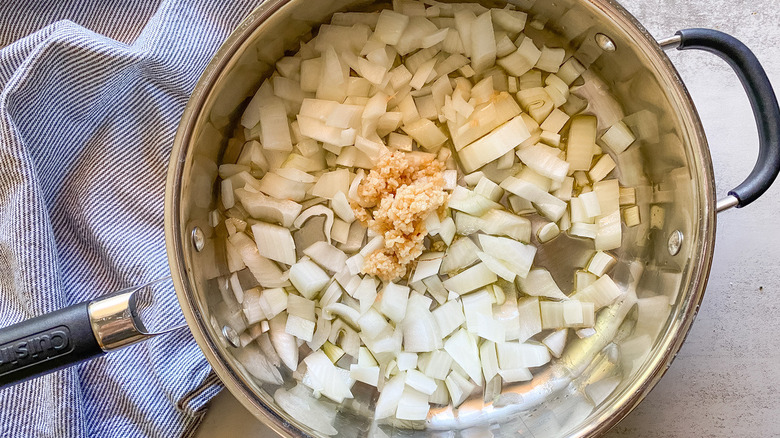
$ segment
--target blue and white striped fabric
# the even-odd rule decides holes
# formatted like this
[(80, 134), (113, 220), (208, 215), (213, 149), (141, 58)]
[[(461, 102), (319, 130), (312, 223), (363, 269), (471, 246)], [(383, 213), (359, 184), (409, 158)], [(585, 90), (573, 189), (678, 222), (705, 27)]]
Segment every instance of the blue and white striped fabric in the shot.
[[(0, 274), (0, 325), (4, 326), (126, 287), (168, 275), (163, 226), (164, 188), (169, 154), (179, 119), (195, 83), (219, 45), (260, 0), (234, 1), (160, 0), (66, 0), (52, 1), (6, 0), (0, 3)], [(0, 391), (0, 437), (185, 437), (197, 424), (203, 405), (218, 389), (217, 381), (188, 331), (183, 331), (121, 350), (80, 366)], [(166, 310), (175, 311), (177, 304), (171, 299)]]

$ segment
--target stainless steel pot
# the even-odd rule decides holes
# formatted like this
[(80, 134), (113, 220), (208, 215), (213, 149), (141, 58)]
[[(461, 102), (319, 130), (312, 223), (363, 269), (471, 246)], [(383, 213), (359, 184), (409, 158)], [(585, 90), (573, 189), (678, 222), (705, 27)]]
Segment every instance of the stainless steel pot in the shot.
[[(485, 403), (478, 397), (470, 399), (455, 412), (449, 409), (432, 410), (423, 430), (407, 430), (371, 423), (371, 401), (366, 394), (357, 394), (356, 402), (341, 407), (333, 422), (340, 436), (451, 436), (473, 434), (495, 436), (594, 436), (606, 431), (636, 406), (660, 379), (684, 341), (704, 292), (712, 258), (717, 211), (748, 205), (767, 189), (780, 170), (780, 112), (772, 87), (752, 53), (737, 41), (719, 32), (690, 29), (657, 43), (632, 16), (612, 0), (510, 0), (545, 24), (545, 31), (528, 30), (564, 47), (593, 72), (586, 92), (601, 123), (608, 125), (625, 117), (638, 137), (637, 143), (616, 158), (621, 185), (636, 187), (642, 225), (624, 230), (623, 245), (617, 252), (620, 262), (612, 278), (629, 291), (626, 299), (599, 313), (596, 335), (570, 342), (562, 358), (527, 383), (506, 386), (497, 403)], [(276, 387), (256, 381), (236, 359), (235, 335), (220, 310), (220, 278), (227, 273), (224, 252), (208, 215), (216, 206), (217, 167), (243, 107), (277, 59), (336, 11), (374, 9), (381, 6), (365, 0), (306, 1), (302, 0), (266, 0), (244, 21), (219, 50), (201, 78), (185, 110), (172, 152), (166, 194), (166, 239), (173, 282), (190, 329), (218, 376), (247, 409), (283, 436), (320, 435), (279, 408), (272, 398)], [(716, 202), (712, 165), (703, 130), (693, 103), (663, 48), (710, 50), (730, 62), (746, 87), (759, 125), (760, 159), (747, 181)], [(0, 369), (0, 384), (8, 384), (147, 337), (136, 313), (132, 290), (103, 300), (84, 304), (0, 330), (0, 348), (48, 336), (50, 348), (39, 357)], [(564, 290), (571, 285), (571, 268), (584, 265), (591, 253), (590, 243), (562, 236), (540, 250), (536, 263), (548, 268)], [(482, 2), (488, 6), (502, 6), (504, 2)]]

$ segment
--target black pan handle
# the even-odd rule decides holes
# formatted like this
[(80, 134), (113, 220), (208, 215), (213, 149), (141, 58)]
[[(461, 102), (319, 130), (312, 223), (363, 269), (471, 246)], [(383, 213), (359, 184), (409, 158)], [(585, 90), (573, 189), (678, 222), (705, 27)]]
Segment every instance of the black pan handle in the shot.
[(153, 282), (146, 285), (127, 289), (87, 302), (74, 305), (0, 329), (0, 388), (2, 388), (94, 358), (108, 352), (162, 333), (148, 333), (139, 315), (135, 293), (157, 282)]
[(92, 330), (89, 314), (89, 303), (81, 303), (0, 329), (0, 387), (20, 382), (46, 373), (55, 371), (94, 357), (104, 353), (99, 344)]
[(752, 51), (744, 44), (732, 36), (722, 32), (709, 29), (693, 28), (678, 31), (679, 41), (678, 50), (697, 49), (713, 53), (725, 60), (737, 74), (749, 98), (758, 127), (759, 141), (759, 154), (756, 164), (748, 177), (738, 186), (728, 193), (735, 198), (722, 209), (732, 206), (743, 207), (758, 199), (771, 185), (780, 171), (780, 109), (775, 93), (764, 69)]

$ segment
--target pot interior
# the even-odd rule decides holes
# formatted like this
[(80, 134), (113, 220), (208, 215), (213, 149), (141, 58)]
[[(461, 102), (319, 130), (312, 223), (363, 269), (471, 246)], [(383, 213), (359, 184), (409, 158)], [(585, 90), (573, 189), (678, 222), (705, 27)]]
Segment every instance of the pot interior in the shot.
[[(702, 297), (711, 260), (714, 231), (714, 186), (710, 158), (697, 114), (673, 66), (642, 27), (616, 3), (605, 0), (520, 0), (511, 2), (544, 25), (544, 32), (527, 27), (526, 32), (564, 48), (590, 70), (587, 111), (599, 115), (601, 133), (613, 123), (624, 119), (637, 137), (636, 143), (615, 157), (621, 186), (634, 187), (642, 223), (632, 228), (623, 227), (623, 246), (614, 252), (620, 260), (612, 276), (630, 297), (598, 313), (596, 335), (570, 342), (563, 356), (529, 382), (505, 386), (498, 403), (486, 403), (474, 396), (454, 412), (450, 409), (432, 410), (424, 431), (372, 424), (370, 403), (365, 394), (338, 408), (333, 425), (344, 436), (445, 436), (586, 436), (604, 431), (630, 411), (656, 383), (680, 347)], [(167, 205), (169, 247), (172, 271), (184, 310), (196, 338), (218, 374), (244, 405), (282, 434), (319, 435), (277, 407), (273, 399), (275, 387), (258, 383), (235, 359), (235, 349), (226, 341), (224, 327), (232, 324), (220, 297), (228, 274), (221, 233), (210, 225), (209, 215), (218, 203), (217, 167), (246, 104), (279, 57), (311, 37), (312, 28), (339, 10), (376, 10), (384, 5), (358, 0), (310, 1), (267, 0), (235, 31), (206, 70), (187, 107), (172, 154)], [(573, 268), (584, 266), (594, 251), (591, 242), (562, 235), (540, 249), (535, 264), (548, 268), (564, 291), (571, 290)], [(195, 251), (191, 237), (196, 226), (205, 234), (203, 249)], [(681, 246), (670, 251), (671, 236), (682, 236)], [(481, 2), (486, 6), (503, 6), (502, 2)]]

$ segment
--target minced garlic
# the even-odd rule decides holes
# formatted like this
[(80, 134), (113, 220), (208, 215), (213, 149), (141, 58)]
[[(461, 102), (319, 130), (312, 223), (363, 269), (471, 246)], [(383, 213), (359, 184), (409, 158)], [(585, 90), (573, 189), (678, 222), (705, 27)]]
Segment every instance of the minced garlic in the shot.
[(436, 210), (446, 203), (448, 195), (444, 190), (445, 181), (443, 174), (445, 166), (432, 155), (419, 152), (407, 153), (396, 151), (382, 155), (373, 168), (359, 184), (357, 192), (357, 202), (352, 201), (352, 207), (358, 220), (368, 227), (384, 237), (385, 247), (375, 251), (365, 258), (362, 272), (390, 281), (406, 275), (407, 265), (423, 252), (423, 240), (427, 234), (424, 222), (429, 214), (436, 214)]

